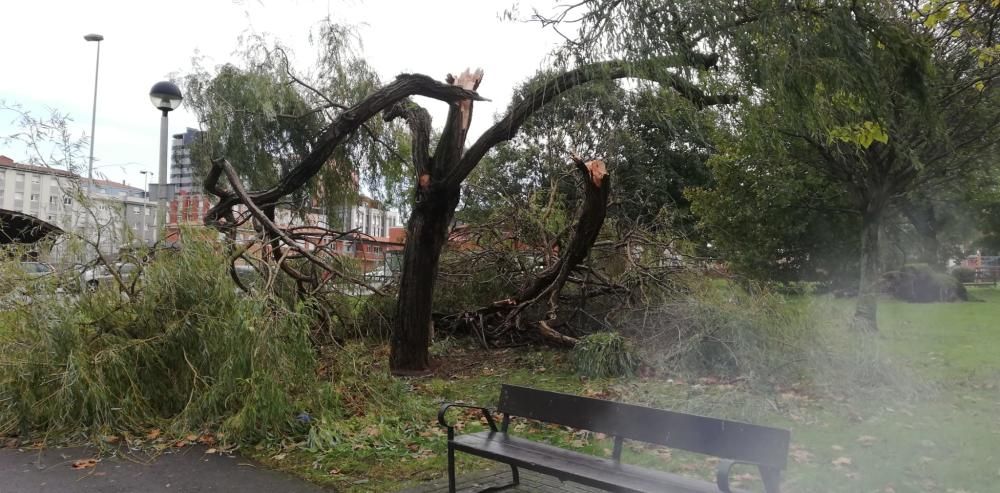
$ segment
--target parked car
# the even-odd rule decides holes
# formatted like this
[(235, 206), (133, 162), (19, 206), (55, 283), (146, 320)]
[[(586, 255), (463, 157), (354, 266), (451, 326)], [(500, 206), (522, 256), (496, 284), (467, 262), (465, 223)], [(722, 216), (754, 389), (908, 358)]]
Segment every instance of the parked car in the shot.
[[(80, 283), (82, 288), (94, 290), (100, 286), (115, 282), (114, 276), (108, 266), (104, 265), (98, 265), (85, 268), (80, 275)], [(141, 271), (138, 265), (131, 263), (115, 263), (114, 268), (122, 278), (123, 282), (130, 282), (135, 275), (140, 275)]]
[[(249, 265), (235, 265), (235, 272), (241, 283), (249, 289), (253, 290), (260, 287), (261, 279), (260, 273), (253, 267)], [(243, 290), (236, 286), (234, 288), (237, 294), (244, 294)]]
[(46, 263), (33, 261), (25, 261), (20, 263), (21, 268), (30, 279), (35, 279), (55, 274), (55, 269), (50, 265)]
[[(14, 306), (32, 303), (33, 299), (39, 296), (43, 296), (47, 293), (51, 294), (49, 284), (46, 279), (55, 279), (55, 270), (50, 264), (34, 261), (21, 261), (14, 269), (6, 270), (3, 274), (4, 279), (0, 284), (0, 310), (7, 310)], [(56, 292), (61, 292), (57, 287)]]

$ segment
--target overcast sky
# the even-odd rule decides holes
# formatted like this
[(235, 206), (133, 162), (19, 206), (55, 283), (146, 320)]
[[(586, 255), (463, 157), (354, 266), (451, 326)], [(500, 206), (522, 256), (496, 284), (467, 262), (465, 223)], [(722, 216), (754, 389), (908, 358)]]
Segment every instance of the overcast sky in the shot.
[[(514, 87), (540, 68), (560, 38), (536, 25), (499, 20), (499, 15), (517, 0), (174, 0), (167, 2), (92, 0), (3, 1), (3, 30), (5, 45), (0, 52), (0, 98), (8, 104), (21, 104), (39, 117), (50, 107), (72, 115), (76, 134), (90, 133), (96, 44), (84, 41), (83, 34), (102, 33), (95, 145), (95, 173), (142, 187), (141, 170), (158, 171), (159, 116), (147, 97), (152, 84), (173, 74), (189, 72), (195, 54), (205, 56), (204, 66), (215, 66), (232, 60), (238, 36), (247, 30), (269, 34), (292, 48), (294, 64), (305, 74), (316, 52), (308, 43), (308, 34), (327, 14), (335, 21), (358, 25), (367, 59), (385, 81), (402, 72), (421, 72), (439, 79), (468, 67), (482, 67), (486, 74), (478, 92), (493, 101), (478, 103), (470, 134), (477, 135), (492, 121), (494, 113), (505, 108)], [(170, 134), (179, 133), (187, 126), (198, 127), (194, 116), (183, 108), (170, 115)], [(0, 144), (0, 153), (22, 162), (28, 158), (28, 151), (20, 146)], [(12, 113), (0, 111), (0, 136), (17, 132)], [(547, 12), (552, 2), (520, 0), (522, 16), (535, 4)], [(437, 125), (447, 112), (442, 103), (428, 103)]]

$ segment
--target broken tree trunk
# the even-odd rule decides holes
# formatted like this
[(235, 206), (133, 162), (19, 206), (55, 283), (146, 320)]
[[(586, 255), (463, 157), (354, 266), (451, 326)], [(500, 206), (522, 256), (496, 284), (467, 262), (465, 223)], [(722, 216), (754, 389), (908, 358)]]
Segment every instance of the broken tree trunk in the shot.
[(521, 303), (535, 300), (562, 288), (569, 273), (586, 258), (598, 235), (606, 217), (607, 206), (611, 185), (605, 164), (602, 160), (595, 160), (585, 163), (574, 156), (573, 161), (582, 177), (583, 201), (578, 211), (576, 222), (571, 240), (557, 262), (549, 266), (524, 286), (515, 298), (516, 302)]
[(611, 184), (605, 164), (602, 160), (593, 160), (586, 163), (574, 155), (573, 162), (581, 176), (583, 199), (578, 211), (571, 239), (557, 261), (528, 282), (521, 290), (513, 301), (513, 309), (506, 319), (506, 323), (520, 329), (523, 325), (518, 318), (525, 309), (548, 297), (549, 308), (545, 319), (534, 324), (543, 339), (553, 344), (567, 346), (575, 345), (578, 340), (555, 329), (563, 324), (557, 318), (559, 296), (569, 276), (588, 256), (603, 226), (606, 216)]
[[(460, 198), (460, 184), (443, 183), (439, 178), (450, 170), (461, 157), (472, 115), (472, 99), (452, 103), (446, 124), (433, 157), (428, 152), (430, 128), (430, 119), (426, 111), (409, 101), (400, 102), (387, 110), (384, 115), (388, 119), (404, 117), (413, 135), (413, 158), (417, 176), (415, 205), (407, 225), (407, 234), (393, 334), (391, 339), (390, 368), (394, 375), (418, 375), (428, 373), (430, 366), (428, 348), (433, 338), (432, 304), (440, 257)], [(476, 91), (483, 75), (482, 71), (471, 72), (467, 70), (456, 78), (449, 74), (446, 83), (469, 91)]]

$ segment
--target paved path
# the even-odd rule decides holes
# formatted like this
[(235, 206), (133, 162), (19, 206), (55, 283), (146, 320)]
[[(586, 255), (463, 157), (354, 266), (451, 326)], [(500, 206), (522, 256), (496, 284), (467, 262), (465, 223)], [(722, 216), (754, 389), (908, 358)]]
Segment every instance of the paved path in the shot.
[[(601, 491), (569, 482), (564, 483), (553, 477), (543, 475), (522, 469), (520, 469), (520, 485), (515, 488), (504, 489), (503, 493), (596, 493)], [(510, 484), (511, 480), (510, 470), (505, 468), (458, 477), (458, 493), (469, 493), (478, 492), (485, 488)], [(398, 493), (447, 493), (447, 479), (445, 478), (405, 490)]]
[[(101, 458), (93, 468), (73, 469), (74, 462), (98, 457), (94, 449), (84, 448), (49, 449), (42, 451), (32, 450), (0, 449), (0, 493), (258, 493), (330, 493), (335, 490), (325, 489), (289, 475), (265, 469), (244, 458), (205, 453), (205, 447), (189, 447), (162, 454), (154, 458), (142, 454)], [(599, 491), (572, 483), (562, 483), (554, 478), (522, 469), (520, 487), (503, 490), (514, 493), (590, 493)], [(478, 492), (484, 488), (509, 484), (511, 480), (509, 468), (503, 468), (459, 477), (459, 493)], [(440, 479), (411, 488), (399, 493), (447, 493), (447, 479)]]
[(93, 468), (73, 469), (73, 461), (97, 457), (95, 450), (83, 448), (51, 449), (43, 451), (21, 451), (14, 449), (0, 449), (0, 493), (189, 493), (269, 493), (273, 492), (302, 493), (319, 493), (331, 491), (285, 474), (264, 469), (244, 458), (205, 454), (205, 447), (188, 447), (169, 454), (162, 454), (153, 462), (149, 456), (104, 457)]

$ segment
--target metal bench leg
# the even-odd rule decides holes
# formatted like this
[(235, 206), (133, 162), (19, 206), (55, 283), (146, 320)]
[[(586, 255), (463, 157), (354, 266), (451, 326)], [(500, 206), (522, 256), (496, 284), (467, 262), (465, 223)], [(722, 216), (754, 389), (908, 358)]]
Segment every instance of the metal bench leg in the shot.
[(765, 467), (758, 467), (761, 474), (761, 478), (764, 484), (766, 493), (780, 493), (781, 471), (777, 469)]
[(513, 478), (512, 485), (519, 485), (520, 481), (519, 480), (519, 472), (517, 466), (513, 465), (511, 465), (512, 477)]
[(448, 489), (449, 493), (456, 493), (456, 485), (455, 462), (455, 452), (450, 442), (448, 445), (448, 475), (449, 487)]

